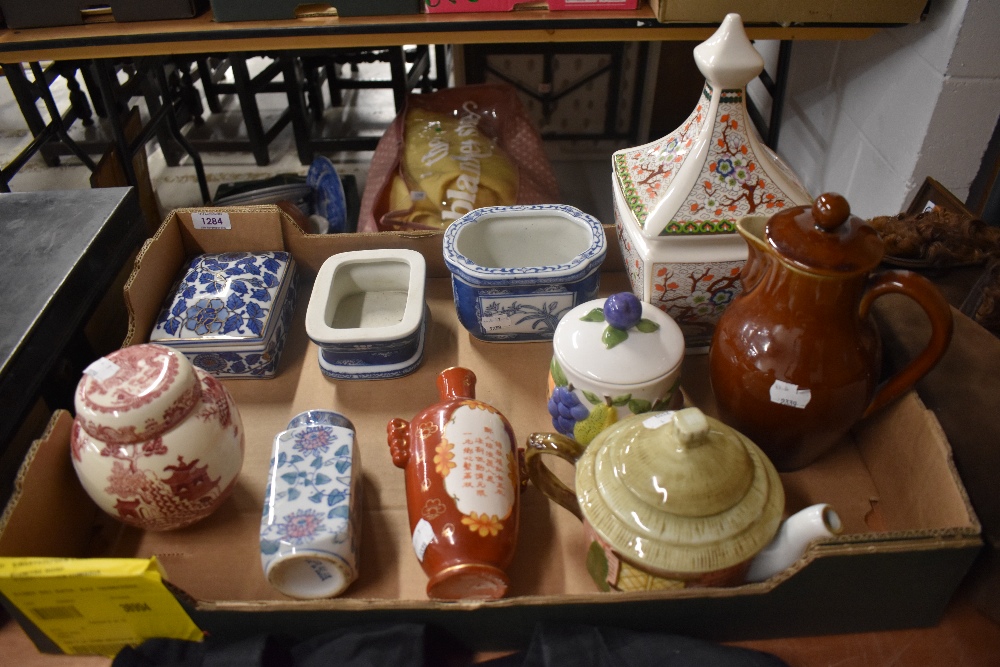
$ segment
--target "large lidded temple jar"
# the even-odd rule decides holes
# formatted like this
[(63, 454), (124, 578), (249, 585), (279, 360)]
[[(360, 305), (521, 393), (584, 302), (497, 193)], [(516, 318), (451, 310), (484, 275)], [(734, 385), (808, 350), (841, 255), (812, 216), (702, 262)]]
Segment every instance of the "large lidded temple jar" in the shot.
[(639, 298), (663, 309), (681, 326), (688, 349), (708, 346), (717, 319), (740, 289), (739, 272), (747, 256), (747, 245), (736, 232), (736, 220), (745, 215), (773, 213), (783, 208), (811, 203), (811, 198), (788, 167), (763, 143), (748, 116), (746, 105), (746, 85), (762, 72), (765, 63), (746, 36), (739, 14), (729, 14), (714, 35), (694, 49), (695, 60), (707, 82), (694, 110), (679, 128), (652, 143), (616, 152), (613, 156), (616, 228), (633, 291)]

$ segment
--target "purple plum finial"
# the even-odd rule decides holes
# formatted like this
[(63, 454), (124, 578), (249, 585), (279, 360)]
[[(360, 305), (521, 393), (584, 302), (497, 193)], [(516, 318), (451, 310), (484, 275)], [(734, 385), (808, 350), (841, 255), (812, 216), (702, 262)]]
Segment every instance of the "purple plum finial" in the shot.
[(642, 304), (632, 292), (621, 292), (609, 296), (605, 301), (603, 308), (595, 308), (582, 317), (582, 321), (607, 322), (608, 326), (603, 330), (602, 339), (606, 348), (610, 349), (628, 338), (628, 330), (634, 328), (641, 333), (650, 333), (659, 329), (659, 325), (652, 321), (642, 317)]

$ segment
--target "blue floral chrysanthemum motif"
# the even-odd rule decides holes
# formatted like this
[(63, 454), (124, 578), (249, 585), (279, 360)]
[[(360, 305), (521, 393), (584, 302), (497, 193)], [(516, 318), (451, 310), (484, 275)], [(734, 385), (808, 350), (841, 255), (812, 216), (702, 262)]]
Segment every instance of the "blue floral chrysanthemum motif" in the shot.
[(194, 305), (188, 308), (185, 313), (185, 327), (200, 335), (218, 334), (231, 314), (220, 299), (201, 299)]
[(284, 522), (276, 526), (281, 539), (296, 544), (301, 544), (309, 541), (325, 530), (324, 522), (325, 518), (321, 513), (311, 509), (300, 509), (284, 517)]
[(294, 309), (296, 294), (296, 269), (294, 261), (288, 252), (231, 252), (197, 256), (185, 267), (178, 278), (169, 301), (164, 303), (149, 341), (175, 347), (193, 360), (198, 356), (203, 363), (196, 365), (217, 376), (268, 377), (274, 375)]
[(337, 438), (331, 428), (323, 426), (310, 426), (295, 435), (295, 444), (292, 448), (305, 455), (313, 455), (326, 454), (330, 447)]
[(719, 175), (724, 177), (732, 174), (734, 170), (734, 166), (731, 160), (727, 159), (720, 159), (717, 163), (716, 171)]
[(212, 353), (197, 354), (192, 360), (192, 364), (210, 373), (222, 370), (228, 365), (226, 361), (221, 355)]

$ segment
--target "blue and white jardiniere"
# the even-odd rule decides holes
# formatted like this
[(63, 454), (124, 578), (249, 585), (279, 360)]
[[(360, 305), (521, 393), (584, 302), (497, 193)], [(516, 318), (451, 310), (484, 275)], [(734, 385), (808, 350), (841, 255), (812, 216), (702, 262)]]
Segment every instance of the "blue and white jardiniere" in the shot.
[(426, 262), (419, 252), (400, 249), (343, 252), (327, 259), (318, 272), (306, 313), (306, 331), (311, 340), (317, 344), (319, 365), (324, 375), (336, 379), (376, 379), (400, 377), (416, 371), (423, 359), (427, 321), (425, 299)]
[(571, 206), (553, 204), (486, 207), (471, 211), (449, 226), (444, 235), (444, 260), (452, 274), (453, 293), (459, 321), (474, 337), (488, 341), (502, 342), (551, 340), (560, 319), (573, 307), (596, 297), (599, 286), (599, 270), (606, 254), (606, 239), (602, 225), (597, 219)]
[(301, 599), (325, 598), (340, 594), (357, 578), (361, 503), (361, 464), (352, 423), (338, 412), (314, 410), (298, 414), (289, 424), (289, 428), (275, 437), (260, 530), (260, 548), (263, 571), (270, 584), (288, 596)]
[(295, 262), (288, 252), (274, 251), (260, 253), (234, 252), (198, 255), (185, 266), (165, 302), (150, 336), (150, 342), (168, 346), (185, 354), (194, 365), (218, 377), (269, 378), (275, 376), (295, 306), (297, 287)]

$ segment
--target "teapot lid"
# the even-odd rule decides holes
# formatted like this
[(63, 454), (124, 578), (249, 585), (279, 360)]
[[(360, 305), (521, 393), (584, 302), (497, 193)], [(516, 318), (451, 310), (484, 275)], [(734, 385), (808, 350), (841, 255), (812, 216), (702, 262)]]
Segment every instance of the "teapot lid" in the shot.
[(632, 415), (599, 434), (576, 464), (576, 491), (581, 510), (597, 534), (626, 559), (650, 572), (699, 574), (732, 567), (750, 559), (774, 538), (784, 509), (784, 492), (775, 468), (759, 448), (746, 437), (696, 408)]
[(877, 232), (858, 217), (851, 214), (848, 202), (839, 194), (827, 193), (819, 196), (811, 206), (800, 206), (787, 209), (775, 214), (767, 223), (765, 233), (767, 240), (779, 255), (800, 268), (830, 274), (865, 273), (874, 269), (880, 262), (884, 253), (883, 243)]
[(154, 344), (139, 344), (114, 351), (88, 366), (78, 384), (75, 396), (76, 419), (90, 436), (105, 443), (134, 444), (154, 438), (183, 421), (201, 399), (201, 384), (196, 369), (183, 354), (166, 346)]

